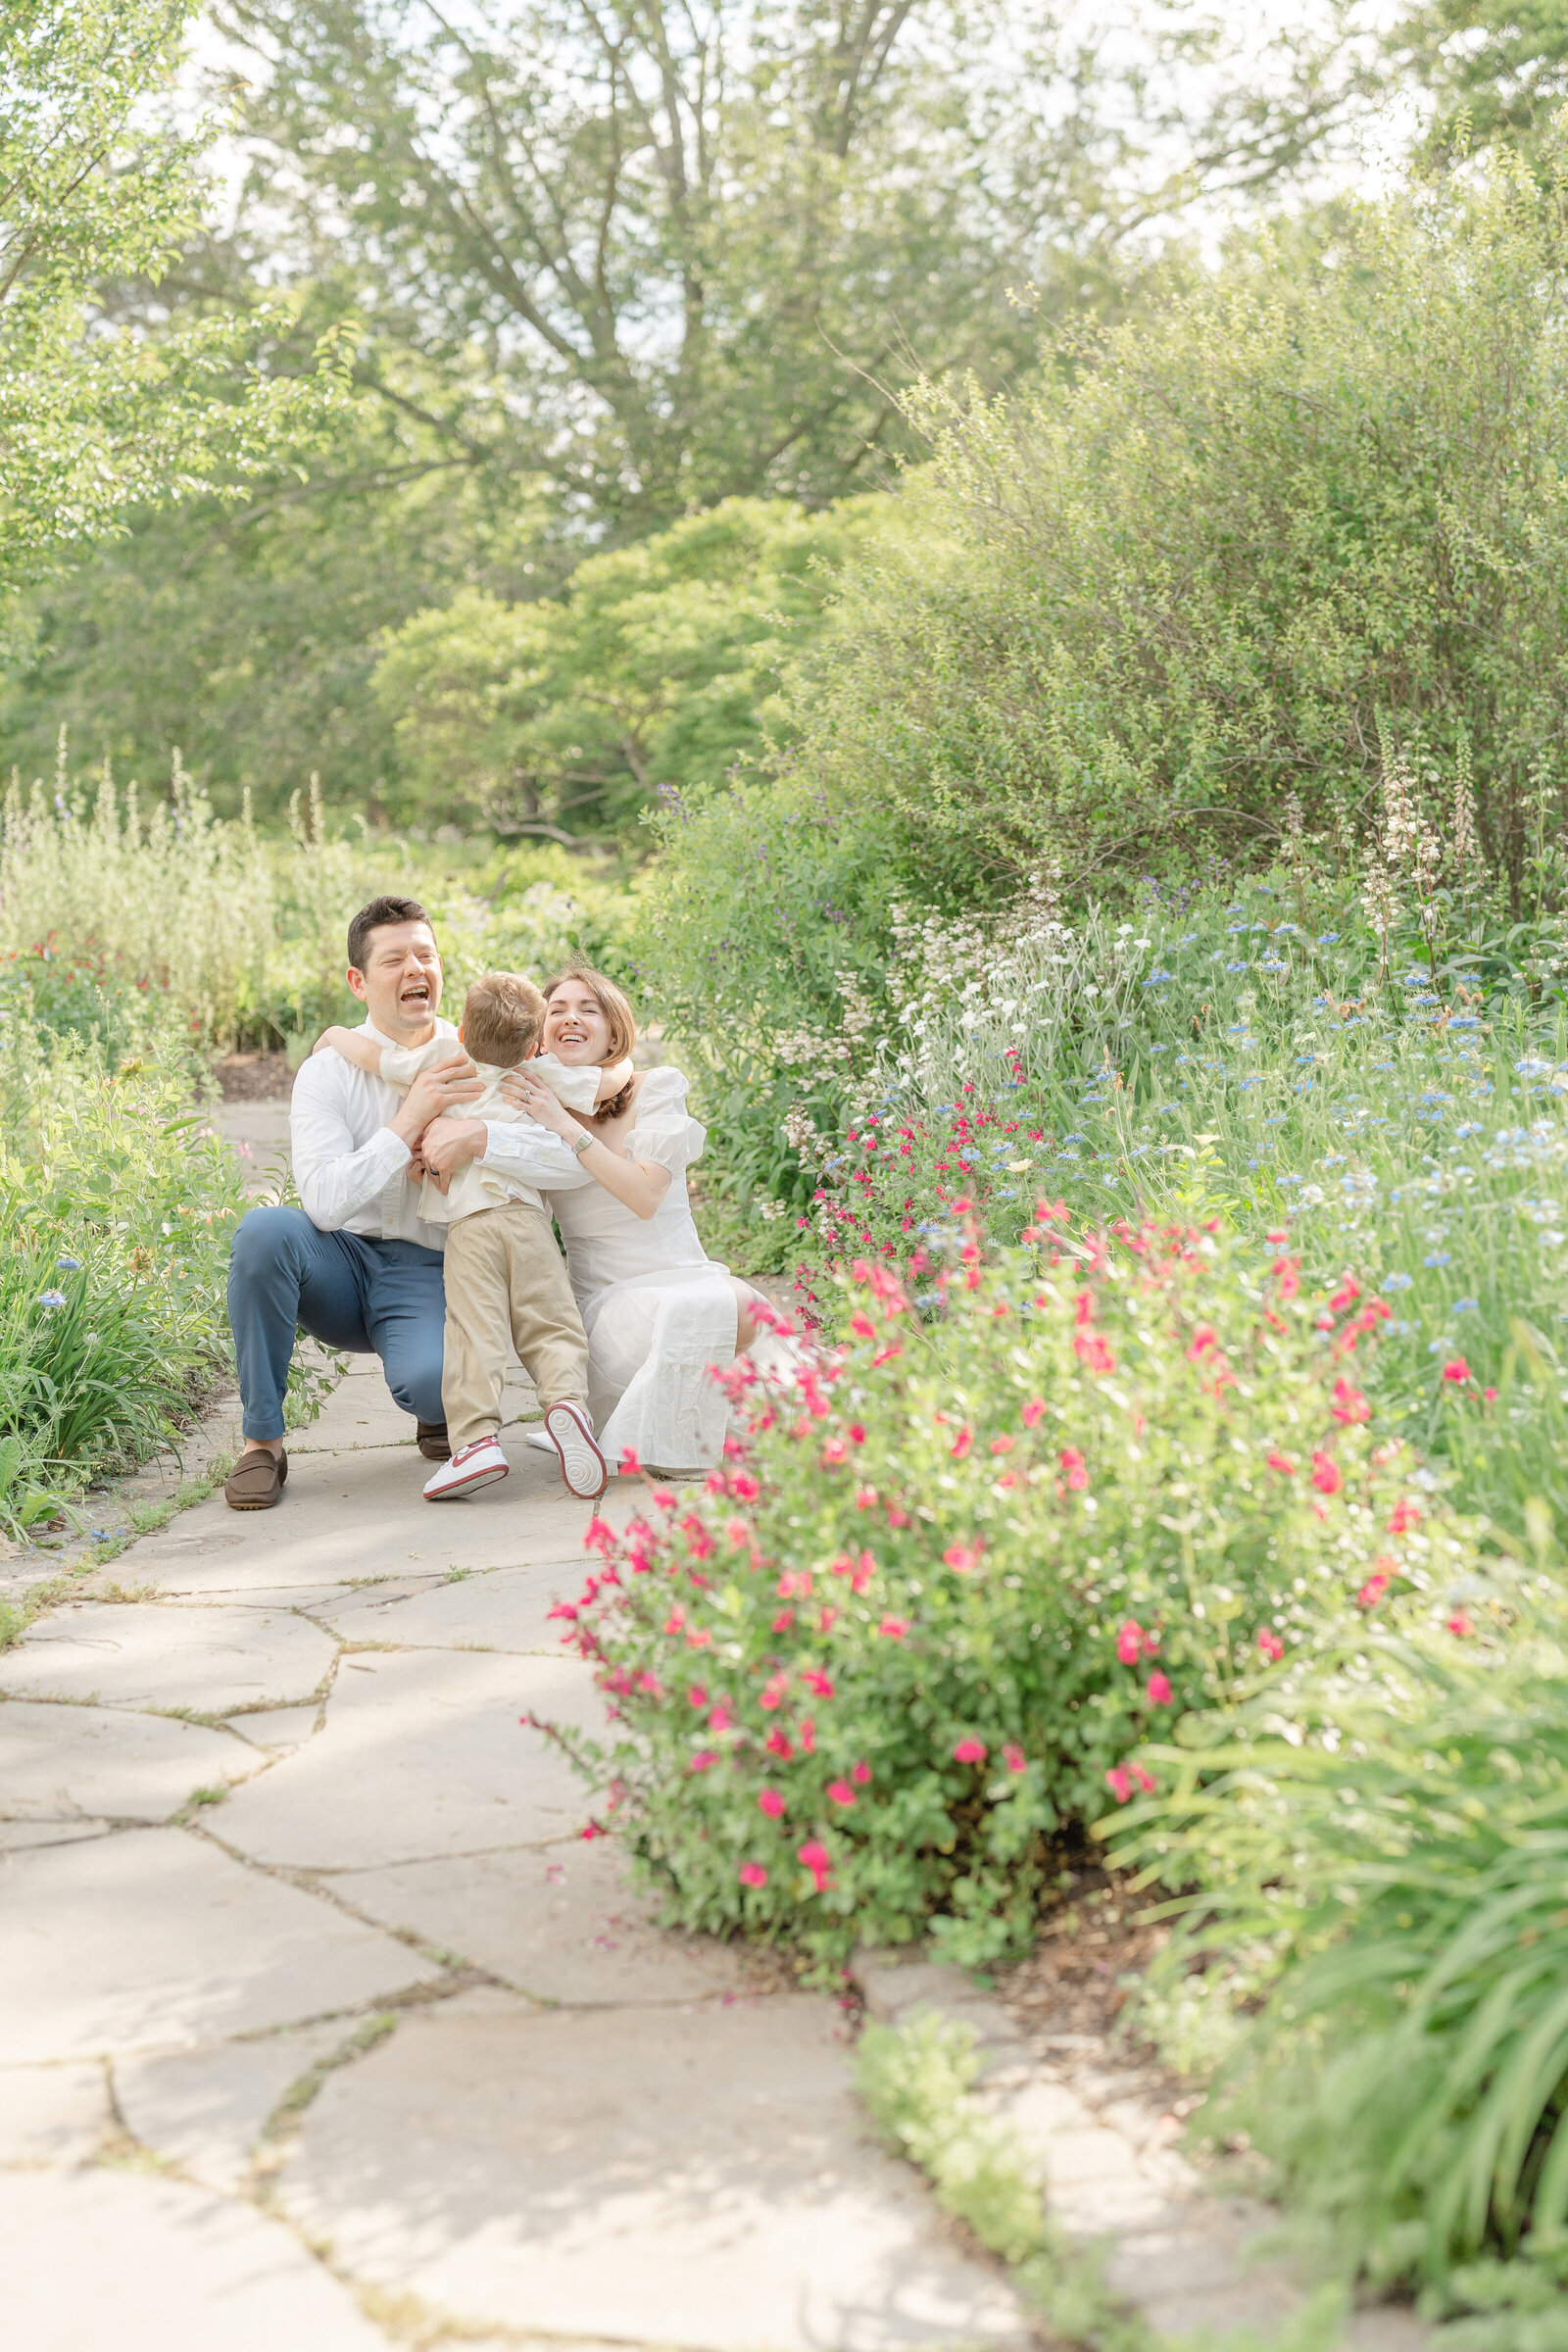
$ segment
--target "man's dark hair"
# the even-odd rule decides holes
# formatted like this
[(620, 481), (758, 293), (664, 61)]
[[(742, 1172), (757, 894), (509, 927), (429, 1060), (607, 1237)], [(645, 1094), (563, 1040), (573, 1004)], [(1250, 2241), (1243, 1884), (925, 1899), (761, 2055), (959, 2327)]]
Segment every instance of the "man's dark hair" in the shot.
[(418, 921), (429, 922), (425, 907), (412, 898), (384, 894), (371, 900), (355, 914), (350, 923), (347, 938), (348, 962), (351, 968), (363, 970), (370, 933), (377, 928)]

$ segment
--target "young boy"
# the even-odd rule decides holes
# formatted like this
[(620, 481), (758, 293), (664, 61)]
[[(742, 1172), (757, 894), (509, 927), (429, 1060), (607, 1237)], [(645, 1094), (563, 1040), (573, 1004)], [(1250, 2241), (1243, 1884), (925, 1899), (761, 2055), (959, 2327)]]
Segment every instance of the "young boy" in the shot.
[[(568, 1491), (588, 1500), (603, 1493), (609, 1475), (587, 1413), (588, 1352), (581, 1319), (539, 1195), (474, 1161), (456, 1171), (445, 1190), (434, 1176), (425, 1176), (418, 1212), (424, 1222), (447, 1225), (442, 1398), (454, 1453), (425, 1483), (424, 1498), (434, 1501), (464, 1496), (508, 1475), (509, 1466), (498, 1440), (508, 1336), (535, 1385)], [(499, 1095), (502, 1076), (531, 1055), (547, 1010), (540, 991), (522, 975), (486, 973), (468, 990), (459, 1034), (486, 1090), (457, 1115), (494, 1121), (526, 1119)], [(384, 1046), (359, 1032), (333, 1026), (317, 1044), (400, 1089), (411, 1086), (428, 1061), (451, 1055), (450, 1042), (438, 1037), (416, 1050)], [(528, 1075), (547, 1085), (572, 1110), (585, 1113), (625, 1085), (632, 1066), (567, 1068), (550, 1054), (529, 1059)]]

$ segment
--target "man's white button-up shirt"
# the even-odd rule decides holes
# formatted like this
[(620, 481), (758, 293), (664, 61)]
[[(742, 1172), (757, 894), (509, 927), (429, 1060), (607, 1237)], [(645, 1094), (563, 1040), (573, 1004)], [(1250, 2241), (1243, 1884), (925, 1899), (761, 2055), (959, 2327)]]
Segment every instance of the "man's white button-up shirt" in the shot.
[[(418, 1217), (419, 1182), (410, 1180), (411, 1149), (390, 1128), (405, 1099), (397, 1090), (328, 1052), (310, 1056), (297, 1073), (290, 1107), (292, 1163), (301, 1200), (319, 1231), (345, 1230), (373, 1238), (405, 1240), (437, 1251), (444, 1250), (447, 1227), (425, 1223)], [(564, 1142), (530, 1120), (485, 1121), (489, 1141), (482, 1164), (536, 1191), (575, 1189), (587, 1181), (578, 1159)], [(456, 1050), (460, 1044), (453, 1024), (438, 1019), (436, 1032)], [(360, 1032), (382, 1046), (391, 1043), (367, 1020)]]

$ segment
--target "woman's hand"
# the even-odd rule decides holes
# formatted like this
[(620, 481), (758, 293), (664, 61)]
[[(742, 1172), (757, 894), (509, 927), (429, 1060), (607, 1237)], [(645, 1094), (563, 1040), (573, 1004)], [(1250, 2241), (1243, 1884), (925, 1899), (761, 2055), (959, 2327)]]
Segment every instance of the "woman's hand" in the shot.
[(536, 1123), (567, 1143), (571, 1143), (588, 1130), (566, 1110), (550, 1089), (526, 1075), (525, 1065), (520, 1065), (508, 1073), (501, 1083), (500, 1091), (504, 1100), (526, 1112)]

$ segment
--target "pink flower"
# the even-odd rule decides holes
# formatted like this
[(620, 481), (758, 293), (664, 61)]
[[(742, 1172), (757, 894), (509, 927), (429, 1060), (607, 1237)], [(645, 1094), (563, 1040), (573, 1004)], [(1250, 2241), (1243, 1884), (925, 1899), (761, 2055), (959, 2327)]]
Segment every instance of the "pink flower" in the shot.
[(1457, 1638), (1468, 1638), (1476, 1632), (1473, 1623), (1461, 1608), (1446, 1620), (1446, 1630)]
[(835, 1804), (846, 1809), (853, 1807), (857, 1801), (856, 1792), (847, 1780), (839, 1779), (829, 1784), (826, 1790), (827, 1798)]
[(580, 1837), (583, 1841), (590, 1841), (611, 1834), (602, 1826), (590, 1820), (580, 1833)]
[(813, 1753), (815, 1748), (815, 1727), (813, 1718), (806, 1717), (802, 1719), (797, 1729), (802, 1753)]
[(1043, 1417), (1047, 1409), (1044, 1399), (1037, 1396), (1025, 1402), (1021, 1410), (1021, 1419), (1026, 1427), (1034, 1427)]
[(1142, 1651), (1143, 1630), (1136, 1621), (1128, 1620), (1123, 1623), (1117, 1634), (1116, 1652), (1119, 1661), (1130, 1665), (1138, 1662)]
[(725, 1531), (727, 1540), (733, 1548), (744, 1548), (751, 1541), (752, 1531), (748, 1521), (735, 1516), (726, 1522)]
[(855, 1784), (861, 1786), (869, 1784), (873, 1776), (869, 1763), (862, 1759), (856, 1762), (852, 1767), (850, 1777)]
[(585, 1547), (598, 1549), (607, 1554), (615, 1543), (615, 1531), (597, 1514), (591, 1519), (583, 1540)]
[(951, 1457), (959, 1460), (966, 1458), (971, 1449), (973, 1439), (971, 1430), (965, 1426), (960, 1431), (950, 1449)]
[(1011, 1436), (1004, 1433), (990, 1441), (990, 1449), (993, 1455), (1004, 1455), (1012, 1451), (1015, 1442)]
[(1349, 1426), (1369, 1420), (1371, 1416), (1371, 1407), (1366, 1397), (1343, 1375), (1335, 1384), (1331, 1410), (1334, 1418), (1343, 1426)]
[(731, 1479), (731, 1493), (739, 1500), (755, 1500), (760, 1496), (760, 1489), (758, 1480), (748, 1472), (735, 1472)]
[(819, 1699), (827, 1700), (833, 1698), (835, 1687), (829, 1677), (819, 1670), (804, 1670), (801, 1676), (802, 1683)]
[(789, 1687), (789, 1676), (783, 1672), (778, 1672), (769, 1678), (759, 1697), (759, 1703), (764, 1711), (775, 1711), (783, 1701)]
[(1271, 1663), (1277, 1663), (1284, 1655), (1284, 1644), (1280, 1636), (1271, 1629), (1263, 1627), (1256, 1636), (1256, 1644), (1265, 1659)]
[(700, 1709), (707, 1706), (709, 1696), (706, 1687), (700, 1684), (694, 1684), (687, 1691), (688, 1703), (695, 1708)]
[(967, 1764), (979, 1764), (985, 1761), (988, 1751), (986, 1744), (974, 1736), (966, 1736), (956, 1743), (952, 1751), (955, 1760)]
[(1379, 1603), (1386, 1592), (1391, 1581), (1388, 1574), (1380, 1570), (1367, 1578), (1357, 1592), (1357, 1604), (1366, 1609), (1371, 1609)]
[(1004, 1761), (1008, 1773), (1021, 1774), (1027, 1769), (1027, 1760), (1021, 1747), (1016, 1742), (1008, 1742), (1004, 1745), (1003, 1754)]
[(848, 1449), (843, 1440), (838, 1438), (833, 1438), (826, 1441), (821, 1448), (820, 1461), (824, 1467), (836, 1466), (846, 1461)]
[(858, 1309), (852, 1317), (850, 1327), (855, 1335), (862, 1339), (873, 1339), (876, 1335), (876, 1326), (868, 1315), (861, 1309)]
[(622, 1449), (619, 1466), (622, 1475), (636, 1475), (640, 1473), (641, 1467), (639, 1456), (633, 1447), (627, 1446)]
[(867, 1440), (867, 1432), (862, 1424), (857, 1422), (849, 1425), (847, 1432), (850, 1441), (853, 1445), (859, 1446), (864, 1445)]
[(793, 1608), (784, 1608), (771, 1621), (771, 1630), (778, 1633), (788, 1630), (794, 1624), (795, 1614)]
[(1118, 1766), (1108, 1769), (1104, 1776), (1106, 1784), (1120, 1804), (1126, 1804), (1130, 1799), (1132, 1783), (1127, 1768)]
[(776, 1819), (782, 1816), (786, 1810), (786, 1801), (781, 1792), (769, 1788), (765, 1788), (758, 1794), (757, 1803), (759, 1808), (767, 1818)]
[(708, 1719), (710, 1730), (716, 1735), (734, 1727), (735, 1719), (725, 1702), (719, 1701), (712, 1709)]
[(689, 1769), (693, 1774), (699, 1774), (714, 1766), (719, 1760), (717, 1753), (710, 1749), (701, 1750), (692, 1758)]
[(1341, 1491), (1344, 1481), (1338, 1466), (1330, 1455), (1319, 1449), (1314, 1451), (1312, 1458), (1312, 1486), (1321, 1494), (1331, 1495)]
[(761, 1888), (768, 1884), (768, 1874), (766, 1868), (756, 1862), (748, 1862), (741, 1865), (738, 1872), (739, 1881), (743, 1886), (753, 1888)]
[(767, 1750), (784, 1761), (789, 1761), (794, 1755), (793, 1743), (781, 1728), (775, 1725), (769, 1731), (764, 1743)]
[(1266, 1458), (1267, 1465), (1278, 1473), (1287, 1477), (1295, 1475), (1295, 1466), (1286, 1455), (1277, 1448), (1271, 1448)]
[(1173, 1701), (1172, 1687), (1167, 1677), (1162, 1672), (1156, 1671), (1150, 1675), (1146, 1687), (1146, 1693), (1149, 1703), (1153, 1706), (1169, 1706)]
[(1090, 1480), (1085, 1458), (1081, 1451), (1073, 1447), (1065, 1447), (1060, 1450), (1059, 1461), (1068, 1488), (1075, 1491), (1081, 1491), (1088, 1488)]
[(1389, 1522), (1389, 1533), (1396, 1536), (1402, 1535), (1420, 1523), (1420, 1507), (1413, 1498), (1403, 1497), (1396, 1505)]
[(894, 1615), (886, 1615), (881, 1621), (877, 1629), (880, 1636), (891, 1640), (902, 1641), (906, 1638), (910, 1629), (910, 1621)]
[(798, 1859), (812, 1876), (816, 1893), (824, 1891), (831, 1882), (830, 1858), (826, 1848), (818, 1840), (807, 1840), (798, 1850)]
[(579, 1613), (579, 1605), (567, 1602), (556, 1602), (547, 1613), (547, 1622), (558, 1618), (568, 1621), (575, 1620)]
[(1135, 1763), (1130, 1768), (1133, 1777), (1144, 1793), (1151, 1794), (1154, 1791), (1155, 1784), (1152, 1776), (1140, 1765)]
[(946, 1549), (943, 1556), (946, 1565), (959, 1573), (967, 1573), (976, 1566), (979, 1558), (979, 1548), (972, 1544), (955, 1544)]
[(1472, 1375), (1466, 1359), (1460, 1355), (1444, 1364), (1442, 1372), (1443, 1381), (1457, 1385), (1463, 1385), (1471, 1380)]

